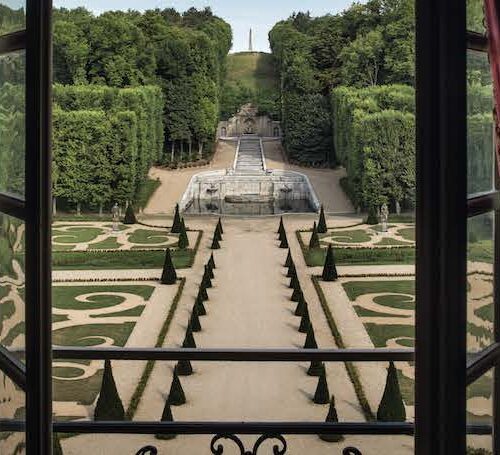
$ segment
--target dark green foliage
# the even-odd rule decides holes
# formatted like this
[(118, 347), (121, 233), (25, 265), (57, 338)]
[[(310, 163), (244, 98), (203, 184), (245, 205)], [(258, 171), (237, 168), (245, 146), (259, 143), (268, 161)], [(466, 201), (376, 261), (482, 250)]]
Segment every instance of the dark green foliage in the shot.
[(210, 279), (214, 279), (215, 277), (211, 264), (210, 260), (209, 260), (206, 265), (205, 268), (207, 271), (208, 276)]
[(387, 422), (401, 422), (406, 420), (406, 413), (399, 385), (398, 377), (396, 368), (393, 362), (391, 361), (388, 369), (387, 380), (383, 395), (377, 412), (377, 420)]
[(321, 207), (319, 219), (317, 227), (317, 232), (321, 234), (323, 234), (327, 233), (328, 228), (327, 227), (326, 219), (324, 210), (324, 206), (322, 205)]
[(291, 250), (289, 248), (288, 252), (287, 259), (286, 257), (285, 267), (290, 267), (293, 262), (293, 259), (291, 254)]
[(213, 242), (212, 240), (211, 248), (212, 250), (216, 250), (221, 248), (220, 245), (219, 241), (216, 235), (216, 233), (214, 233)]
[(215, 229), (214, 232), (214, 238), (217, 238), (218, 241), (222, 241), (222, 234), (220, 230), (219, 224), (217, 224)]
[(63, 452), (59, 437), (57, 433), (53, 433), (53, 448), (52, 455), (63, 455)]
[(376, 207), (374, 207), (373, 205), (369, 207), (368, 212), (367, 218), (366, 220), (366, 224), (371, 225), (375, 225), (379, 223), (379, 219)]
[[(326, 418), (325, 422), (330, 423), (338, 423), (338, 417), (335, 405), (335, 400), (333, 396), (331, 398), (329, 410)], [(340, 442), (345, 438), (341, 435), (335, 434), (322, 434), (318, 436), (324, 441), (329, 442)]]
[(137, 223), (137, 221), (133, 208), (131, 204), (129, 204), (126, 209), (125, 215), (123, 223), (128, 225)]
[(210, 267), (212, 270), (212, 272), (215, 268), (216, 270), (216, 266), (213, 253), (211, 255), (208, 263)]
[(315, 337), (313, 325), (310, 322), (305, 342), (304, 349), (316, 349), (318, 348), (317, 343)]
[(209, 300), (209, 295), (208, 297), (207, 289), (202, 285), (204, 284), (200, 284), (200, 286), (197, 298), (198, 299), (202, 302)]
[(188, 360), (179, 360), (175, 367), (175, 370), (178, 376), (189, 376), (193, 374), (193, 369), (190, 361)]
[(174, 266), (173, 266), (170, 249), (167, 248), (165, 255), (165, 260), (161, 279), (161, 283), (167, 285), (172, 285), (176, 283), (177, 279), (177, 274)]
[(323, 281), (337, 281), (338, 277), (334, 256), (332, 245), (329, 245), (326, 256), (322, 276)]
[(307, 304), (304, 304), (302, 315), (299, 328), (299, 332), (302, 333), (307, 333), (308, 329), (309, 331), (310, 321), (309, 313), (308, 309)]
[(182, 405), (186, 403), (186, 398), (180, 381), (177, 373), (175, 369), (174, 370), (173, 377), (169, 394), (167, 401), (169, 405), (178, 406)]
[(182, 347), (184, 348), (188, 348), (192, 349), (196, 348), (196, 344), (194, 339), (192, 327), (189, 323), (188, 325)]
[(320, 242), (318, 234), (316, 222), (314, 222), (312, 233), (309, 244), (309, 248), (311, 249), (320, 248)]
[[(163, 410), (161, 418), (161, 422), (172, 422), (174, 421), (169, 400), (167, 399)], [(175, 438), (177, 436), (174, 434), (156, 434), (155, 437), (160, 440), (170, 440)]]
[(300, 282), (297, 276), (298, 275), (293, 275), (291, 278), (290, 282), (289, 287), (295, 290), (297, 289), (301, 289)]
[(182, 223), (180, 215), (179, 206), (179, 204), (176, 204), (174, 216), (171, 231), (173, 233), (179, 234), (181, 231), (182, 227)]
[(202, 286), (206, 288), (207, 289), (212, 288), (212, 283), (210, 277), (210, 272), (207, 265), (206, 267), (205, 265), (204, 274), (202, 280)]
[(284, 230), (284, 225), (283, 218), (281, 215), (280, 220), (279, 227), (277, 233), (278, 234), (280, 235), (280, 239)]
[(322, 362), (313, 360), (312, 362), (311, 360), (310, 366), (307, 372), (308, 376), (315, 376), (320, 377), (323, 372), (325, 368), (324, 364)]
[(299, 302), (302, 297), (303, 299), (303, 294), (301, 289), (299, 288), (295, 289), (294, 289), (292, 294), (291, 299), (293, 302)]
[(302, 317), (303, 317), (307, 308), (307, 304), (304, 297), (302, 292), (300, 290), (300, 294), (299, 298), (295, 312), (294, 311), (295, 316)]
[(318, 383), (313, 400), (314, 404), (328, 404), (330, 401), (330, 395), (327, 382), (326, 375), (326, 370), (323, 370), (319, 377)]
[(189, 247), (189, 240), (187, 235), (186, 228), (184, 220), (182, 217), (181, 222), (181, 229), (180, 229), (178, 245), (179, 249), (185, 249)]
[(198, 316), (205, 316), (207, 313), (203, 303), (203, 300), (200, 295), (198, 295), (195, 301), (195, 305)]
[(294, 263), (292, 261), (292, 263), (288, 269), (287, 276), (288, 278), (292, 278), (293, 276), (297, 276), (297, 273), (296, 268)]
[(195, 304), (194, 306), (191, 315), (190, 319), (189, 324), (192, 328), (193, 333), (194, 332), (198, 332), (202, 330), (201, 325), (199, 318), (198, 308)]
[(219, 217), (217, 225), (218, 230), (221, 235), (225, 233), (224, 232), (222, 224), (221, 218)]
[(283, 233), (279, 248), (280, 247), (282, 249), (288, 249), (289, 247), (288, 241), (287, 238), (286, 232), (283, 232)]
[(116, 384), (114, 379), (110, 360), (105, 360), (104, 369), (100, 393), (96, 405), (94, 413), (94, 419), (97, 421), (120, 421), (125, 420), (125, 413), (124, 408), (117, 390)]

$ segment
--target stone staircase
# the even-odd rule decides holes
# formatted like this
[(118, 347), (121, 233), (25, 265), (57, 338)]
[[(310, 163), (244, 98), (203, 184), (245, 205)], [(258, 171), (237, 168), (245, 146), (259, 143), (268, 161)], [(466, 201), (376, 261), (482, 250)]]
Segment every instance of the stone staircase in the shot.
[(261, 148), (261, 144), (260, 137), (256, 135), (242, 135), (239, 141), (239, 150), (235, 165), (235, 172), (248, 175), (251, 174), (260, 174), (266, 169), (263, 161), (263, 154)]

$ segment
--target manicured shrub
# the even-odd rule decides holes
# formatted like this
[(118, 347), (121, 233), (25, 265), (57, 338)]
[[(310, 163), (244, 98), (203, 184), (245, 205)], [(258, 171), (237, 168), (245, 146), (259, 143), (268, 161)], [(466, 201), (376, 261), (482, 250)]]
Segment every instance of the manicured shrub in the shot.
[(219, 217), (217, 225), (217, 229), (219, 230), (220, 235), (223, 235), (224, 233), (222, 222), (220, 217)]
[(291, 278), (290, 282), (289, 287), (295, 290), (297, 289), (301, 289), (300, 283), (298, 279), (297, 275), (293, 275)]
[(180, 381), (177, 373), (174, 368), (173, 377), (169, 394), (167, 401), (169, 405), (178, 406), (182, 405), (186, 403), (186, 398)]
[(371, 205), (368, 210), (367, 221), (366, 219), (366, 224), (371, 225), (375, 225), (379, 223), (379, 219), (376, 207), (372, 205)]
[(194, 332), (198, 332), (202, 330), (200, 320), (199, 321), (198, 307), (195, 305), (193, 308), (190, 318), (189, 324), (192, 328), (193, 333)]
[(219, 242), (222, 241), (222, 234), (220, 230), (219, 224), (217, 224), (215, 229), (214, 232), (214, 238), (216, 238)]
[(377, 420), (388, 422), (401, 422), (406, 420), (406, 412), (398, 381), (397, 371), (393, 361), (391, 361), (389, 365), (386, 384), (384, 391), (377, 413)]
[(214, 279), (215, 277), (212, 266), (210, 260), (209, 260), (206, 265), (205, 268), (210, 279)]
[(300, 295), (295, 312), (294, 311), (295, 316), (301, 317), (303, 316), (307, 306), (307, 304), (304, 297), (302, 292), (300, 292)]
[(133, 208), (131, 204), (129, 204), (126, 209), (125, 216), (123, 222), (123, 223), (127, 225), (135, 224), (138, 222), (137, 221)]
[(332, 245), (330, 244), (328, 248), (323, 270), (322, 277), (323, 281), (335, 281), (338, 279), (338, 275), (336, 267), (335, 262)]
[(288, 278), (292, 278), (293, 276), (297, 276), (296, 268), (294, 263), (292, 261), (292, 263), (288, 269), (287, 276)]
[(293, 262), (292, 253), (291, 255), (291, 251), (289, 248), (287, 256), (285, 263), (285, 267), (289, 268)]
[[(163, 410), (161, 418), (161, 422), (172, 422), (174, 421), (169, 400), (167, 399)], [(175, 438), (177, 436), (174, 434), (156, 434), (155, 437), (160, 440), (170, 440)]]
[(306, 338), (304, 346), (304, 349), (316, 349), (318, 348), (317, 343), (315, 337), (313, 325), (310, 322), (308, 329)]
[(165, 260), (161, 279), (161, 283), (165, 285), (171, 285), (175, 284), (177, 280), (177, 276), (175, 268), (173, 265), (171, 255), (170, 249), (167, 248), (165, 255)]
[(318, 234), (316, 222), (314, 222), (313, 228), (309, 244), (309, 248), (311, 249), (315, 249), (320, 247), (320, 242)]
[(322, 205), (321, 207), (319, 219), (317, 227), (317, 232), (323, 234), (327, 233), (328, 227), (327, 229), (326, 219), (324, 211), (324, 206)]
[[(333, 395), (331, 398), (329, 410), (326, 418), (325, 422), (330, 423), (338, 423), (338, 416), (335, 405), (335, 399)], [(345, 438), (341, 435), (337, 434), (321, 434), (319, 436), (321, 440), (328, 442), (340, 442)]]
[(180, 376), (189, 376), (193, 374), (193, 369), (190, 361), (185, 359), (183, 360), (179, 360), (175, 367), (175, 370), (179, 377)]
[(209, 265), (212, 270), (216, 269), (216, 266), (213, 253), (212, 253), (209, 260)]
[(209, 266), (205, 265), (203, 278), (202, 279), (202, 285), (207, 289), (212, 288), (212, 284), (210, 276), (210, 272), (208, 267)]
[(323, 372), (325, 368), (324, 364), (321, 361), (313, 360), (310, 364), (307, 374), (310, 376), (315, 376), (320, 377)]
[(105, 360), (104, 369), (100, 393), (99, 395), (94, 413), (94, 419), (97, 421), (120, 421), (125, 420), (125, 413), (123, 405), (117, 390), (116, 384), (114, 379), (110, 360)]
[(295, 289), (294, 289), (292, 294), (291, 299), (293, 302), (299, 302), (302, 297), (303, 299), (303, 293), (300, 287)]
[(198, 316), (204, 316), (207, 314), (203, 303), (203, 299), (202, 299), (199, 294), (196, 298), (195, 303), (195, 307), (197, 308), (197, 312)]
[(330, 401), (330, 395), (327, 382), (326, 375), (326, 370), (322, 370), (324, 371), (320, 374), (317, 386), (313, 400), (314, 404), (328, 404)]
[(212, 250), (216, 250), (221, 248), (220, 245), (219, 241), (215, 233), (214, 232), (213, 242), (212, 240), (211, 248)]
[(57, 433), (53, 433), (52, 439), (53, 443), (53, 448), (52, 455), (62, 455), (64, 454), (62, 448), (59, 437)]
[(194, 349), (196, 348), (196, 344), (194, 338), (192, 329), (191, 325), (188, 324), (188, 325), (182, 347), (185, 348)]
[(308, 308), (306, 303), (302, 312), (302, 315), (299, 328), (299, 332), (302, 333), (307, 333), (310, 323), (310, 318)]
[(176, 204), (174, 217), (172, 226), (171, 231), (173, 233), (179, 234), (181, 231), (181, 220), (179, 208), (179, 204)]
[(181, 218), (181, 225), (178, 244), (179, 249), (184, 249), (188, 248), (189, 244), (189, 241), (188, 236), (186, 230), (185, 223), (183, 218)]
[(210, 299), (209, 298), (206, 288), (201, 284), (199, 289), (198, 296), (197, 298), (200, 299), (201, 302), (204, 302)]
[(277, 232), (280, 236), (281, 238), (283, 231), (284, 233), (284, 225), (283, 218), (281, 215), (280, 220), (279, 227)]
[(284, 232), (281, 240), (279, 248), (280, 247), (282, 249), (288, 249), (289, 247), (288, 241), (287, 238), (286, 232)]

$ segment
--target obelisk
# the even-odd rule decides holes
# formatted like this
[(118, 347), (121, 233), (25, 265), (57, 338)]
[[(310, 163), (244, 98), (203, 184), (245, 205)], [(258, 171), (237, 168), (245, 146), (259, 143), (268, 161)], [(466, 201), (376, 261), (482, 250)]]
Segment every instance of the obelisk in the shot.
[(249, 36), (249, 52), (253, 52), (253, 33), (251, 28), (250, 27)]

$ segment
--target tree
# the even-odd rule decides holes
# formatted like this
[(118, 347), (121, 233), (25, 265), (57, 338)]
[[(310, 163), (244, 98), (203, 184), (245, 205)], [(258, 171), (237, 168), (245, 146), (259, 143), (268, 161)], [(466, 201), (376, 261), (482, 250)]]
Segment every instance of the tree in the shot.
[(286, 233), (287, 232), (283, 231), (283, 234), (279, 248), (280, 247), (282, 249), (288, 249), (289, 247), (289, 246)]
[(199, 289), (198, 296), (197, 298), (202, 302), (207, 301), (209, 298), (207, 291), (207, 290), (203, 285), (203, 283), (201, 283)]
[(138, 222), (137, 221), (133, 208), (131, 204), (129, 204), (126, 209), (125, 215), (123, 223), (127, 225), (135, 224)]
[(326, 370), (323, 370), (319, 378), (313, 401), (316, 404), (328, 404), (330, 401), (330, 395), (327, 382), (326, 375)]
[(309, 367), (307, 373), (310, 376), (317, 376), (317, 377), (321, 376), (321, 375), (325, 368), (324, 364), (320, 361), (316, 360), (311, 361), (311, 362)]
[(171, 232), (179, 234), (181, 231), (182, 226), (181, 219), (179, 211), (179, 204), (176, 204), (175, 211)]
[(187, 235), (186, 228), (184, 220), (184, 218), (181, 218), (181, 225), (178, 244), (179, 249), (186, 249), (189, 245), (189, 240)]
[(307, 304), (304, 304), (302, 315), (299, 328), (299, 332), (302, 333), (306, 333), (309, 329), (310, 322), (310, 318)]
[[(165, 402), (165, 403), (161, 418), (161, 422), (173, 422), (174, 420), (169, 401), (168, 398)], [(162, 434), (157, 434), (155, 435), (156, 439), (163, 440), (169, 440), (173, 439), (178, 435), (174, 434), (168, 434), (160, 433)]]
[(219, 217), (217, 225), (217, 227), (221, 235), (225, 233), (224, 232), (222, 224), (221, 218)]
[(316, 349), (318, 348), (317, 343), (315, 337), (314, 330), (312, 324), (310, 323), (308, 328), (305, 342), (304, 349)]
[(216, 266), (214, 258), (214, 254), (212, 252), (209, 260), (209, 265), (213, 272), (214, 269), (216, 269)]
[(297, 289), (301, 289), (300, 282), (298, 279), (297, 275), (296, 274), (292, 276), (290, 282), (289, 287), (295, 290)]
[(189, 376), (193, 374), (193, 369), (190, 361), (185, 359), (183, 360), (179, 360), (175, 367), (175, 370), (179, 377), (180, 376)]
[(297, 273), (296, 268), (294, 263), (292, 262), (288, 269), (287, 276), (288, 278), (292, 278), (293, 276), (297, 276)]
[(161, 284), (170, 285), (175, 284), (177, 280), (177, 274), (174, 266), (172, 261), (170, 249), (168, 247), (165, 254), (165, 259), (163, 269), (161, 280)]
[(401, 422), (406, 420), (406, 411), (400, 389), (397, 371), (393, 361), (391, 361), (389, 365), (386, 384), (384, 391), (377, 413), (377, 420), (387, 422)]
[(300, 294), (299, 298), (295, 312), (294, 311), (295, 316), (301, 317), (303, 316), (307, 306), (307, 304), (304, 297), (302, 292), (300, 292)]
[(289, 248), (288, 253), (285, 263), (285, 267), (287, 267), (289, 268), (293, 262), (293, 259), (291, 254), (291, 250)]
[(323, 234), (327, 233), (328, 228), (327, 227), (325, 214), (323, 204), (321, 207), (319, 219), (317, 227), (317, 232)]
[(303, 293), (300, 287), (295, 289), (294, 289), (292, 294), (291, 299), (293, 302), (299, 302), (302, 297), (303, 299)]
[(210, 276), (210, 272), (208, 267), (209, 266), (205, 265), (204, 270), (204, 274), (202, 278), (202, 285), (207, 289), (212, 288), (212, 284)]
[(366, 223), (370, 225), (374, 225), (378, 224), (379, 220), (376, 207), (374, 205), (370, 205), (370, 206), (368, 210), (368, 214), (367, 218)]
[(189, 324), (192, 328), (193, 332), (197, 332), (201, 331), (201, 324), (199, 318), (198, 309), (196, 305), (193, 308), (190, 319)]
[(117, 389), (113, 374), (110, 360), (105, 360), (104, 369), (100, 393), (96, 405), (94, 413), (94, 419), (97, 421), (120, 421), (125, 420), (125, 411), (119, 395)]
[(197, 308), (197, 312), (198, 316), (204, 316), (207, 314), (204, 306), (202, 297), (201, 297), (199, 293), (195, 301), (195, 307)]
[(313, 228), (309, 244), (309, 248), (312, 249), (320, 248), (320, 242), (318, 234), (316, 222), (314, 222)]
[(278, 234), (280, 235), (280, 240), (284, 229), (283, 216), (281, 216), (280, 219), (279, 227), (277, 233)]
[[(330, 423), (338, 423), (338, 418), (337, 411), (335, 405), (335, 399), (333, 395), (331, 398), (329, 410), (326, 418), (325, 422)], [(341, 435), (337, 434), (322, 434), (318, 436), (324, 441), (329, 442), (340, 442), (345, 438)]]
[(211, 249), (214, 250), (222, 248), (220, 246), (220, 245), (219, 241), (217, 237), (214, 232), (213, 242), (212, 240)]
[(174, 368), (172, 383), (167, 401), (169, 405), (178, 406), (182, 405), (186, 403), (186, 398), (180, 381), (177, 373)]
[(214, 232), (214, 238), (217, 238), (218, 241), (222, 241), (222, 234), (220, 230), (221, 228), (219, 224), (217, 224), (215, 229)]
[(338, 275), (335, 263), (333, 248), (331, 243), (328, 248), (325, 260), (322, 276), (323, 281), (335, 281), (338, 279)]
[(194, 349), (196, 348), (196, 344), (194, 339), (192, 327), (189, 323), (188, 325), (183, 343), (182, 347), (185, 348)]

